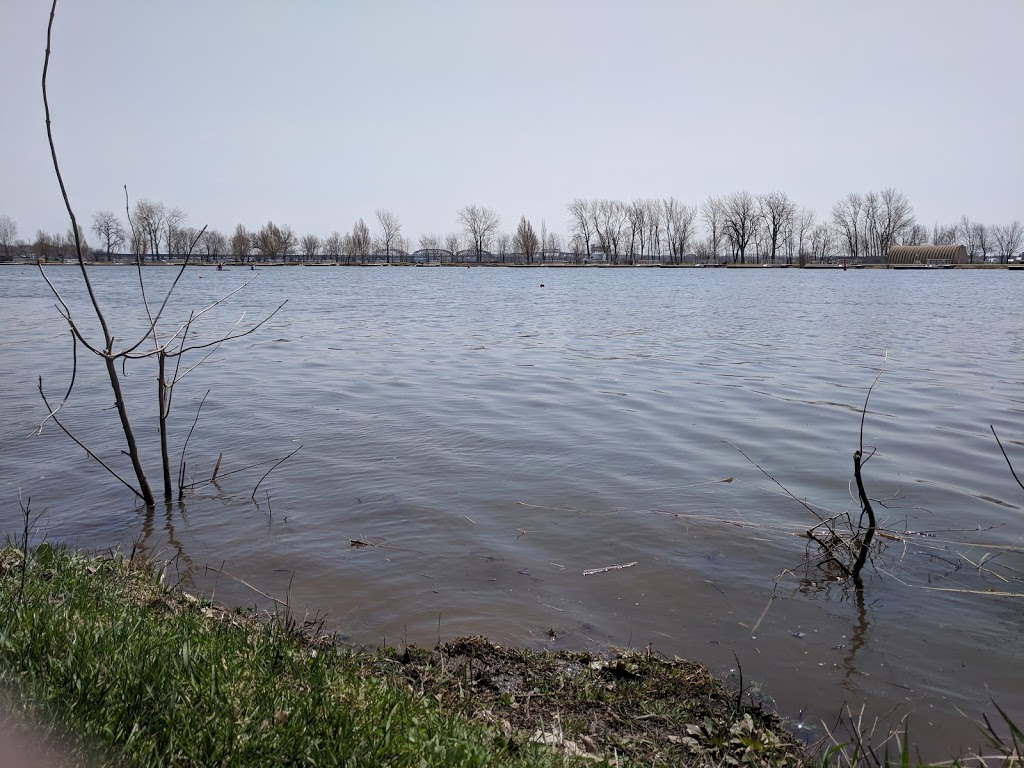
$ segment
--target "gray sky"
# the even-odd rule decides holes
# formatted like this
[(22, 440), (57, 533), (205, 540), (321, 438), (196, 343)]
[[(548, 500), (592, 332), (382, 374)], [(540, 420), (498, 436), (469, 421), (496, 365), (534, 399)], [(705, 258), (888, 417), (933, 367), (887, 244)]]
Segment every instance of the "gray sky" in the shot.
[[(921, 223), (950, 222), (963, 214), (992, 225), (1024, 218), (1024, 2), (1020, 0), (737, 0), (692, 2), (688, 0), (376, 0), (272, 2), (268, 0), (64, 0), (58, 7), (49, 85), (55, 136), (73, 206), (86, 223), (99, 208), (123, 212), (123, 191), (187, 210), (191, 225), (207, 224), (228, 233), (240, 222), (253, 229), (271, 219), (302, 234), (349, 230), (360, 216), (374, 229), (375, 208), (397, 212), (407, 238), (458, 230), (457, 209), (470, 202), (497, 209), (508, 232), (523, 214), (565, 235), (566, 205), (573, 197), (621, 199), (674, 196), (689, 204), (744, 188), (755, 194), (779, 189), (824, 217), (841, 195), (893, 186), (907, 194)], [(65, 232), (67, 224), (46, 145), (39, 85), (49, 4), (40, 0), (0, 0), (0, 212), (16, 219), (21, 237), (31, 241), (37, 228)]]

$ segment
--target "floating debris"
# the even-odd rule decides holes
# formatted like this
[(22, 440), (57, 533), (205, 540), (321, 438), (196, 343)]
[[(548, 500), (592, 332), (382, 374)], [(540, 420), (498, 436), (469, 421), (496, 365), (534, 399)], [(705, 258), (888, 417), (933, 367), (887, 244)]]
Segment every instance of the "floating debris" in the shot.
[(624, 569), (637, 565), (638, 561), (627, 563), (585, 570), (583, 571), (583, 575), (587, 576), (606, 572)]

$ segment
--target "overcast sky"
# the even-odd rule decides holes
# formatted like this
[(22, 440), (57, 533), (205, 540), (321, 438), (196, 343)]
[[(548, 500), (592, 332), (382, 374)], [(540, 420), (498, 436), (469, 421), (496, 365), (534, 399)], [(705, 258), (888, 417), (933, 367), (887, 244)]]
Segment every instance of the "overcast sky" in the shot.
[[(779, 190), (825, 217), (839, 196), (894, 186), (907, 194), (921, 223), (950, 222), (963, 214), (992, 225), (1024, 217), (1024, 0), (702, 0), (373, 0), (273, 2), (269, 0), (64, 0), (57, 9), (50, 77), (53, 126), (68, 190), (80, 220), (103, 208), (123, 213), (123, 191), (186, 210), (190, 223), (230, 231), (237, 225), (290, 224), (298, 235), (347, 231), (360, 216), (374, 229), (375, 208), (396, 212), (407, 238), (458, 231), (457, 210), (469, 202), (495, 208), (510, 232), (522, 214), (564, 235), (567, 203), (574, 198), (675, 197), (689, 203), (742, 189), (755, 193)], [(47, 150), (39, 85), (49, 5), (41, 0), (0, 0), (0, 212), (16, 219), (20, 236), (31, 241), (37, 228), (65, 232), (67, 223)]]

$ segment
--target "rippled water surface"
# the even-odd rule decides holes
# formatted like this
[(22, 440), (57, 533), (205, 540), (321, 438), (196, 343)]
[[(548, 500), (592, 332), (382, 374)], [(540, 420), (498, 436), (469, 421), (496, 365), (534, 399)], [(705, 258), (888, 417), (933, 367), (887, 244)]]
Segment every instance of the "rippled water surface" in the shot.
[[(1024, 593), (1024, 499), (988, 427), (993, 424), (1021, 476), (1024, 469), (1024, 275), (1002, 271), (384, 268), (282, 268), (261, 270), (255, 282), (203, 317), (206, 339), (247, 313), (240, 329), (287, 299), (282, 311), (257, 332), (218, 349), (176, 389), (172, 424), (178, 453), (204, 393), (210, 391), (185, 455), (187, 476), (205, 481), (223, 452), (219, 482), (198, 488), (183, 504), (149, 514), (52, 424), (30, 437), (46, 411), (35, 389), (38, 375), (58, 402), (71, 372), (69, 339), (38, 270), (0, 268), (0, 392), (0, 523), (6, 532), (19, 529), (19, 492), (40, 512), (39, 534), (91, 548), (137, 544), (166, 559), (192, 585), (230, 603), (268, 604), (236, 579), (316, 614), (354, 641), (423, 644), (469, 632), (536, 647), (636, 646), (698, 659), (724, 675), (739, 663), (785, 715), (815, 731), (846, 702), (892, 722), (907, 713), (926, 754), (978, 743), (977, 731), (954, 708), (980, 716), (993, 699), (1024, 720), (1024, 599), (998, 593)], [(866, 481), (887, 527), (904, 533), (887, 540), (860, 601), (803, 561), (812, 516), (790, 494), (836, 514), (851, 507), (852, 454), (859, 442), (860, 407), (888, 351), (865, 421), (864, 440), (878, 451), (865, 467)], [(61, 415), (78, 436), (123, 468), (110, 394), (95, 357), (80, 349), (76, 391)], [(107, 267), (92, 272), (119, 339), (142, 327), (136, 275), (130, 268)], [(257, 273), (206, 269), (185, 272), (165, 328)], [(127, 387), (153, 482), (158, 483), (152, 369), (129, 364)], [(49, 274), (83, 326), (94, 332), (76, 271), (56, 266)], [(148, 269), (151, 296), (174, 276), (170, 269)], [(272, 463), (300, 446), (300, 450), (253, 489)], [(585, 576), (583, 571), (629, 563), (630, 567)]]

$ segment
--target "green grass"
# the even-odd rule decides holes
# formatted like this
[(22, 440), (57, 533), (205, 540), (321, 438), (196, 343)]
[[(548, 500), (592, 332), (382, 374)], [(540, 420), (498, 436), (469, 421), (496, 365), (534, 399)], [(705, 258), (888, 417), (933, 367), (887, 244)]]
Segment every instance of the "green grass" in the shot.
[(23, 588), (21, 555), (11, 547), (0, 552), (0, 679), (7, 706), (32, 724), (33, 738), (95, 765), (278, 765), (414, 766), (563, 765), (563, 755), (528, 742), (513, 742), (498, 731), (449, 712), (412, 693), (399, 677), (370, 674), (368, 658), (303, 634), (290, 620), (259, 622), (244, 614), (227, 612), (160, 585), (152, 569), (120, 559), (92, 559), (43, 546), (29, 560)]

